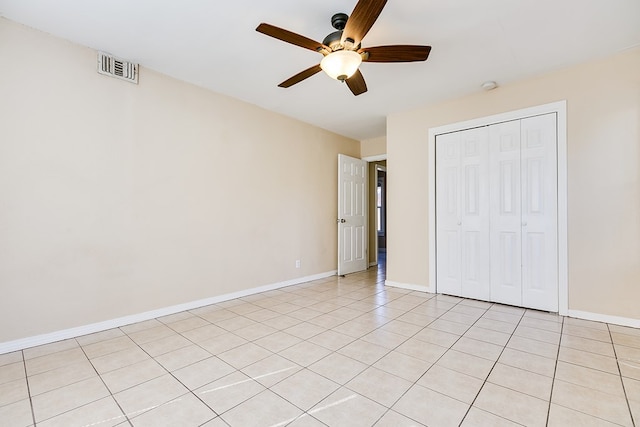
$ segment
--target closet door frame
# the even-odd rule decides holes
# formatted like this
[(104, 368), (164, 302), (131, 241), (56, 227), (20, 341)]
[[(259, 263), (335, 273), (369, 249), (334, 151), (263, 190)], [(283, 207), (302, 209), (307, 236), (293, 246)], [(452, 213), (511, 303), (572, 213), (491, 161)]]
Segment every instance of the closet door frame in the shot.
[(429, 129), (428, 138), (428, 159), (429, 181), (428, 190), (429, 210), (428, 214), (429, 230), (429, 281), (428, 292), (437, 292), (436, 279), (436, 210), (435, 142), (437, 135), (514, 120), (551, 113), (556, 113), (557, 135), (557, 191), (558, 203), (557, 207), (558, 279), (558, 314), (563, 315), (568, 315), (568, 247), (567, 238), (568, 234), (567, 219), (567, 127), (566, 100), (561, 101), (461, 122), (454, 123)]

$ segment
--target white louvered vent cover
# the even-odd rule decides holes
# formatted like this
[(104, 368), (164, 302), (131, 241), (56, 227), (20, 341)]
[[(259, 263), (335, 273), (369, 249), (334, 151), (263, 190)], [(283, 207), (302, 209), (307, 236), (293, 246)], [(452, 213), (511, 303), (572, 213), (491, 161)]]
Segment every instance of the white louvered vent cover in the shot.
[(138, 82), (138, 64), (131, 63), (114, 57), (108, 54), (102, 52), (98, 52), (98, 73), (118, 78), (137, 84)]

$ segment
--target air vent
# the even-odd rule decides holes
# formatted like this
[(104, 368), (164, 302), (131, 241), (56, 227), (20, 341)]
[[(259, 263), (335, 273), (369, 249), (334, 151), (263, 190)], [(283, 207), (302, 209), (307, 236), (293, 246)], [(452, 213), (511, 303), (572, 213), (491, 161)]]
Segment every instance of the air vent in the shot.
[(118, 78), (134, 83), (138, 84), (138, 64), (131, 63), (102, 52), (98, 52), (98, 73)]

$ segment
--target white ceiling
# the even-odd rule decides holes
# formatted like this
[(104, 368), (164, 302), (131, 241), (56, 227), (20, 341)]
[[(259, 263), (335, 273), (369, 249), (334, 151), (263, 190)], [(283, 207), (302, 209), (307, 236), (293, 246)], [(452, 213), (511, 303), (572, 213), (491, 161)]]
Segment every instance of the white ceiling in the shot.
[(357, 0), (0, 0), (0, 16), (95, 49), (104, 51), (174, 77), (359, 140), (385, 135), (387, 114), (434, 103), (479, 91), (481, 83), (491, 79), (503, 84), (570, 65), (605, 56), (640, 45), (640, 0), (390, 0), (363, 43), (363, 47), (391, 44), (431, 45), (433, 49), (427, 62), (400, 64), (365, 63), (360, 67), (370, 90), (355, 98), (346, 86), (320, 73), (288, 89), (277, 88), (278, 83), (319, 62), (321, 55), (257, 33), (254, 28), (263, 21), (320, 41), (333, 30), (329, 19), (336, 12), (350, 13)]

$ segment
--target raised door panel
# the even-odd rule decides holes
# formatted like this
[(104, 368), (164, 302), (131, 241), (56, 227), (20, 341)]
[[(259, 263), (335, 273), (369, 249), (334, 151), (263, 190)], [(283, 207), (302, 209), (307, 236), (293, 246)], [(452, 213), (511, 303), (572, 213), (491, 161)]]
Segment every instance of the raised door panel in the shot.
[(522, 155), (522, 249), (523, 255), (522, 293), (524, 306), (543, 310), (558, 311), (557, 213), (557, 163), (556, 114), (546, 114), (521, 120)]
[(352, 220), (353, 228), (352, 233), (354, 237), (353, 257), (356, 262), (360, 263), (364, 270), (367, 268), (366, 251), (365, 218), (366, 212), (366, 188), (365, 184), (366, 178), (366, 162), (364, 165), (360, 164), (354, 165), (354, 188), (353, 201), (354, 209), (352, 215)]
[[(345, 219), (353, 215), (354, 207), (354, 196), (355, 186), (352, 177), (352, 165), (350, 161), (345, 161), (341, 164), (342, 172), (341, 186), (342, 191), (339, 218)], [(341, 258), (343, 263), (349, 263), (354, 261), (354, 253), (353, 249), (354, 245), (353, 237), (353, 225), (351, 224), (344, 223), (341, 228), (342, 242), (341, 249)]]
[(490, 179), (490, 209), (491, 301), (515, 305), (522, 305), (521, 256), (521, 179), (520, 156), (521, 137), (520, 120), (493, 125), (489, 127), (490, 142), (489, 157)]

